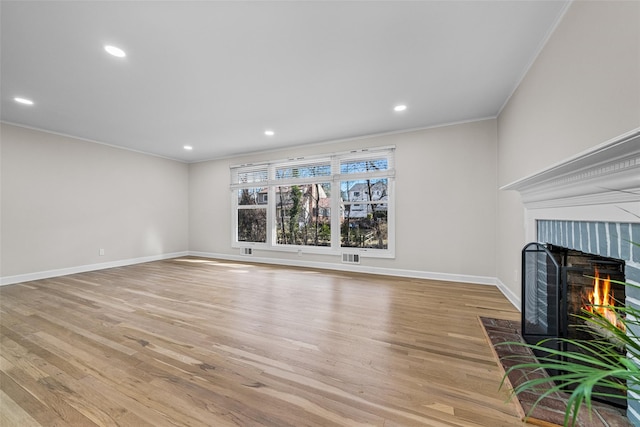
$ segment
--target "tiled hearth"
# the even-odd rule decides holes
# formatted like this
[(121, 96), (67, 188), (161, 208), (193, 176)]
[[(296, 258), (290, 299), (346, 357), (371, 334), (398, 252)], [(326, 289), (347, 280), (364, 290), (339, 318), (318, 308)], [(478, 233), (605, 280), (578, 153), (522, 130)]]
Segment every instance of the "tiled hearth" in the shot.
[[(520, 322), (481, 317), (480, 321), (499, 361), (505, 371), (519, 363), (531, 361), (535, 357), (528, 348), (515, 345), (499, 345), (505, 342), (521, 342)], [(532, 424), (550, 426), (555, 425), (562, 426), (569, 396), (565, 393), (554, 393), (544, 399), (534, 407), (535, 403), (541, 394), (528, 392), (519, 394), (517, 398), (523, 417), (528, 414), (528, 421)], [(608, 405), (595, 402), (591, 416), (584, 407), (577, 419), (576, 426), (583, 427), (628, 427), (632, 425), (625, 415), (624, 411)], [(539, 371), (516, 370), (509, 375), (507, 383), (513, 388), (529, 379), (546, 377), (546, 373)], [(551, 386), (540, 386), (544, 390)]]

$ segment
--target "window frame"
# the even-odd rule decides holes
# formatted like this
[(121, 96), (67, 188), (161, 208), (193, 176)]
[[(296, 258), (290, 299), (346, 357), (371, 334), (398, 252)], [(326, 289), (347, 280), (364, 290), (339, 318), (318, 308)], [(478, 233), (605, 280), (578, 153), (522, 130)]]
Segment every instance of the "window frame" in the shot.
[[(363, 257), (395, 258), (395, 146), (388, 146), (331, 154), (322, 156), (302, 157), (255, 164), (232, 165), (230, 169), (231, 175), (231, 201), (232, 219), (231, 236), (232, 248), (243, 248), (248, 247), (268, 251), (337, 255), (344, 253), (356, 253)], [(329, 246), (292, 244), (277, 243), (277, 196), (278, 187), (295, 185), (326, 184), (330, 184), (330, 223), (331, 237)], [(341, 231), (344, 209), (341, 186), (343, 182), (367, 180), (387, 179), (387, 198), (385, 202), (387, 214), (387, 248), (378, 248), (342, 247)], [(257, 204), (255, 208), (266, 208), (266, 242), (238, 241), (238, 209), (248, 209), (239, 205), (238, 191), (245, 188), (258, 188), (266, 189), (267, 202)], [(341, 173), (341, 164), (351, 162), (353, 163), (386, 160), (387, 169), (368, 171), (360, 171)], [(290, 174), (286, 177), (276, 176), (276, 171), (289, 168), (301, 170), (318, 166), (319, 175), (297, 177)], [(366, 206), (377, 201), (358, 200), (356, 203)], [(330, 174), (326, 175), (326, 165), (330, 165)], [(346, 201), (353, 206), (355, 201)]]

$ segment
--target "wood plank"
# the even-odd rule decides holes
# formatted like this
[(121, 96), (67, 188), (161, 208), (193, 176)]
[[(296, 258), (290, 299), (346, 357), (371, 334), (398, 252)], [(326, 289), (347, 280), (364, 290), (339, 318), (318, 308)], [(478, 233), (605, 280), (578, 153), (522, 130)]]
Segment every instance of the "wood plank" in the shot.
[(388, 426), (427, 425), (437, 427), (521, 426), (517, 407), (508, 400), (508, 390), (498, 390), (502, 374), (476, 317), (481, 314), (518, 320), (519, 314), (495, 287), (489, 286), (262, 265), (186, 257), (0, 287), (0, 320), (2, 351), (0, 361), (3, 425), (147, 425)]
[(41, 425), (27, 413), (23, 408), (18, 405), (7, 395), (0, 389), (0, 425), (5, 426), (39, 427)]

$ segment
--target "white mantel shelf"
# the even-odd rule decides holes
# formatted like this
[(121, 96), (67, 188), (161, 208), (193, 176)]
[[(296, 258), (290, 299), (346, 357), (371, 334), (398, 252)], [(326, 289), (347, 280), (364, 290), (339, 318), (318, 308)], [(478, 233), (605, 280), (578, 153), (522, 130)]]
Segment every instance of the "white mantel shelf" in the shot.
[(604, 143), (544, 170), (504, 186), (500, 190), (515, 190), (520, 193), (524, 204), (527, 209), (598, 205), (604, 205), (614, 203), (636, 202), (640, 201), (640, 127)]

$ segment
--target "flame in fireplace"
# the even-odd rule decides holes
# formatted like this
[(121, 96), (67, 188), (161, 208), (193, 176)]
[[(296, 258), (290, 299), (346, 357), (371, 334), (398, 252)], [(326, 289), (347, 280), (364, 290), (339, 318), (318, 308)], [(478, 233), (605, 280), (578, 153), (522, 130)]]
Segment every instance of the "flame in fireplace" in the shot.
[(596, 268), (595, 272), (594, 283), (594, 290), (588, 293), (588, 304), (585, 308), (590, 312), (596, 312), (603, 316), (608, 322), (622, 330), (625, 331), (625, 326), (616, 315), (615, 311), (608, 307), (615, 307), (615, 299), (609, 276), (606, 279), (600, 278), (599, 272)]

